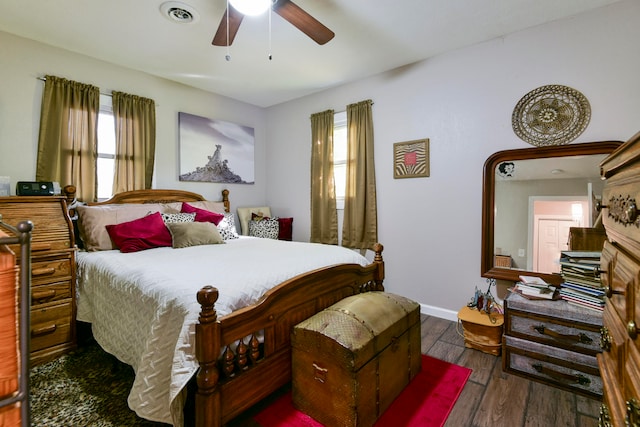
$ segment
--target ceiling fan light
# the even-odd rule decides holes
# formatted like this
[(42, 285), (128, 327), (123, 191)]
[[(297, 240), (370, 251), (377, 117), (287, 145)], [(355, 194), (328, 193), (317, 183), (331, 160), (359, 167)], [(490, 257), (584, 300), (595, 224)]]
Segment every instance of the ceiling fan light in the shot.
[(229, 0), (230, 4), (238, 11), (244, 15), (254, 16), (259, 15), (267, 11), (271, 5), (271, 0)]

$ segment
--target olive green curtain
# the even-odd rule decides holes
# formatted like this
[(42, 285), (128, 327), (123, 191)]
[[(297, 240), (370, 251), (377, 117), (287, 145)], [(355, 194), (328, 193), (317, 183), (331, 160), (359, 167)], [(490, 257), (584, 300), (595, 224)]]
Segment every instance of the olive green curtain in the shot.
[(100, 103), (98, 87), (48, 75), (46, 75), (41, 110), (36, 170), (36, 181), (56, 181), (63, 187), (67, 185), (75, 185), (77, 198), (84, 201), (96, 201), (97, 120)]
[(374, 157), (374, 143), (372, 109), (373, 101), (368, 100), (347, 106), (347, 156), (344, 219), (341, 244), (345, 247), (360, 249), (372, 249), (374, 244), (378, 242), (377, 229), (377, 208)]
[(115, 91), (112, 91), (112, 102), (115, 125), (116, 145), (116, 154), (113, 190), (114, 194), (125, 191), (144, 189), (151, 189), (155, 155), (156, 131), (155, 102), (150, 99)]
[(336, 205), (335, 186), (333, 170), (333, 144), (334, 110), (329, 110), (311, 115), (312, 146), (311, 155), (311, 229), (310, 242), (338, 245), (338, 226)]

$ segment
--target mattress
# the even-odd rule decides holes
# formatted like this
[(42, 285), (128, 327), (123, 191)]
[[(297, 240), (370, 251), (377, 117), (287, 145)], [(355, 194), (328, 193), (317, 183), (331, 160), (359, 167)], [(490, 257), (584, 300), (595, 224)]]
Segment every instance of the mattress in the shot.
[(77, 320), (91, 323), (94, 337), (104, 350), (133, 367), (136, 377), (127, 401), (129, 405), (141, 418), (176, 425), (182, 425), (182, 410), (185, 385), (198, 369), (195, 354), (195, 325), (200, 309), (196, 299), (196, 292), (206, 285), (213, 285), (220, 291), (216, 307), (219, 318), (256, 302), (266, 291), (284, 281), (303, 273), (323, 267), (341, 263), (368, 264), (367, 260), (355, 251), (337, 246), (244, 237), (228, 241), (224, 244), (196, 246), (178, 249), (163, 247), (132, 253), (122, 253), (117, 250), (78, 253)]

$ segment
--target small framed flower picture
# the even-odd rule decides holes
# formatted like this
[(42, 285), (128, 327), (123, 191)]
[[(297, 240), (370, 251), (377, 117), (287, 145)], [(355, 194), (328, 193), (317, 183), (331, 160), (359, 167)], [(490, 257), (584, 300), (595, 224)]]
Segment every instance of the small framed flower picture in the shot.
[(422, 139), (397, 143), (394, 144), (394, 178), (429, 177), (429, 139)]

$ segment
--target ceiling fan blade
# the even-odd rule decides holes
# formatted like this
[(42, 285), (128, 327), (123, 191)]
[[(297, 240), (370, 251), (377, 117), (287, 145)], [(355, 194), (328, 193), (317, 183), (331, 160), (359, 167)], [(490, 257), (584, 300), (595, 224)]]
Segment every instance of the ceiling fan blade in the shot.
[[(230, 6), (225, 12), (220, 23), (212, 42), (213, 45), (218, 46), (224, 46), (231, 45), (233, 42), (240, 25), (244, 17), (244, 15), (232, 7)], [(229, 40), (227, 42), (227, 13), (229, 16), (228, 23), (229, 27), (228, 36)]]
[(328, 42), (335, 36), (334, 32), (329, 29), (298, 6), (289, 0), (279, 0), (273, 5), (273, 10), (282, 17), (319, 44), (322, 45)]

